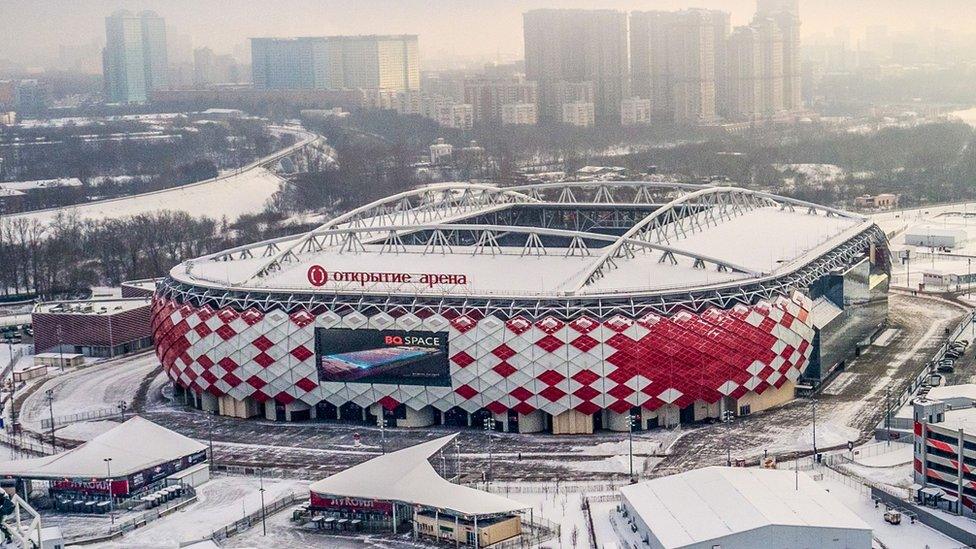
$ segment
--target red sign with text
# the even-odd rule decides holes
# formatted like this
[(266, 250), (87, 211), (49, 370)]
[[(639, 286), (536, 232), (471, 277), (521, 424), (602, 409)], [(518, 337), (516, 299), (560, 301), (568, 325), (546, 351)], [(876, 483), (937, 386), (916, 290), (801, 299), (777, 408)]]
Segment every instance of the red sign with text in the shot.
[[(106, 480), (98, 480), (94, 479), (87, 481), (67, 479), (52, 482), (52, 489), (56, 491), (67, 491), (88, 494), (108, 494), (109, 482)], [(116, 496), (124, 495), (129, 492), (128, 480), (116, 480), (111, 483), (112, 494)]]
[(462, 274), (442, 273), (415, 273), (393, 272), (343, 271), (329, 271), (320, 265), (311, 265), (307, 272), (307, 278), (310, 284), (317, 287), (322, 286), (329, 282), (348, 282), (357, 283), (361, 286), (374, 283), (407, 284), (419, 284), (431, 287), (438, 285), (468, 285), (467, 276)]
[(392, 502), (376, 500), (345, 497), (334, 497), (321, 495), (311, 492), (310, 495), (310, 507), (318, 510), (348, 512), (363, 512), (380, 513), (386, 515), (392, 515), (393, 506)]

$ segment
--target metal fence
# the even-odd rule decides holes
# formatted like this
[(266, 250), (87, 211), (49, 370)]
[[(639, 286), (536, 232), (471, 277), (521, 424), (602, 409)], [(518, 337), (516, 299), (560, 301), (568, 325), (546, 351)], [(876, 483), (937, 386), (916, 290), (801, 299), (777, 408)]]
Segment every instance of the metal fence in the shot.
[(62, 451), (66, 448), (56, 446), (52, 447), (51, 443), (45, 443), (41, 442), (22, 434), (18, 436), (15, 436), (6, 432), (0, 432), (0, 443), (14, 449), (19, 452), (36, 456), (52, 455), (58, 451)]
[(265, 505), (264, 508), (247, 515), (242, 518), (212, 532), (211, 535), (203, 539), (211, 539), (215, 541), (220, 541), (249, 529), (262, 520), (262, 515), (266, 518), (271, 515), (285, 509), (293, 506), (300, 502), (307, 501), (308, 497), (307, 493), (302, 493), (296, 492), (281, 497)]
[[(59, 416), (54, 417), (54, 426), (58, 427), (83, 421), (102, 419), (118, 416), (120, 416), (120, 411), (116, 408), (103, 408), (79, 413)], [(41, 420), (41, 425), (42, 429), (51, 429), (51, 418), (46, 418)]]

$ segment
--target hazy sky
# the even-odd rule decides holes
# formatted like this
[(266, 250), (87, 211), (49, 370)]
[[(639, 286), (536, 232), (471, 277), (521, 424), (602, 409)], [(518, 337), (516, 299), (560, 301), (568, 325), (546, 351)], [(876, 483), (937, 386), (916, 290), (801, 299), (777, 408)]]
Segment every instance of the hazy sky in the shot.
[[(171, 32), (188, 36), (194, 47), (210, 46), (219, 52), (228, 52), (251, 36), (277, 36), (386, 33), (419, 33), (422, 55), (428, 58), (443, 58), (451, 55), (521, 57), (522, 48), (521, 12), (538, 7), (573, 7), (633, 10), (703, 7), (722, 9), (733, 13), (733, 24), (743, 24), (752, 16), (755, 0), (348, 0), (0, 0), (0, 57), (28, 64), (56, 56), (60, 44), (81, 44), (104, 36), (104, 17), (119, 8), (155, 10), (166, 19)], [(976, 32), (976, 7), (973, 0), (801, 0), (801, 16), (804, 33), (827, 32), (838, 26), (857, 28), (872, 24), (885, 24), (893, 29), (916, 30), (921, 26)]]

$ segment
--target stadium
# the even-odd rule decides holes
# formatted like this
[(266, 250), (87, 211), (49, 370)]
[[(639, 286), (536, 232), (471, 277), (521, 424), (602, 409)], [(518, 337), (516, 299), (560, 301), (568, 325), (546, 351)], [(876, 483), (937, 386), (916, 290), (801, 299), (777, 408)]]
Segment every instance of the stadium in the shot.
[(230, 416), (280, 420), (331, 419), (414, 428), (439, 424), (480, 427), (491, 418), (496, 429), (514, 432), (590, 433), (601, 429), (624, 431), (720, 418), (726, 410), (745, 415), (787, 402), (833, 374), (885, 324), (891, 265), (886, 236), (870, 219), (827, 207), (741, 188), (654, 181), (544, 183), (510, 187), (463, 183), (429, 185), (357, 208), (307, 233), (235, 248), (178, 264), (157, 287), (151, 316), (156, 352), (179, 397), (196, 407)]

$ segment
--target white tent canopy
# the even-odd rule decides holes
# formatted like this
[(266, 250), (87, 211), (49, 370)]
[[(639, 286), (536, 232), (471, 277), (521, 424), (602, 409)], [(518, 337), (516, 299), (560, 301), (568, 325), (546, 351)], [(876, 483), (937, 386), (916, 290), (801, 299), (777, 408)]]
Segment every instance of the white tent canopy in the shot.
[(75, 448), (55, 455), (28, 459), (0, 462), (0, 476), (16, 476), (39, 479), (84, 478), (107, 478), (107, 469), (104, 459), (111, 458), (112, 477), (124, 477), (202, 451), (206, 448), (203, 444), (140, 417), (136, 416)]
[(311, 492), (321, 495), (401, 502), (450, 511), (469, 517), (474, 516), (510, 513), (531, 507), (504, 497), (449, 482), (438, 474), (427, 460), (457, 436), (453, 434), (380, 456), (314, 483), (310, 487)]

